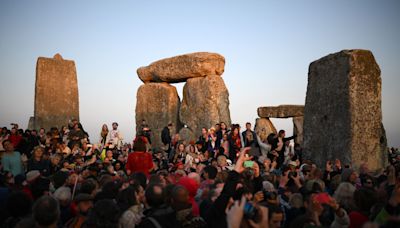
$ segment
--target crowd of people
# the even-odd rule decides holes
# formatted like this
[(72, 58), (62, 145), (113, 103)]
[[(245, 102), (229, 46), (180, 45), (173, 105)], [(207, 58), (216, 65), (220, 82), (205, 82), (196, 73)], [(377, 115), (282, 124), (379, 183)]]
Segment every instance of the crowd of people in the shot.
[[(326, 161), (325, 167), (319, 167), (311, 160), (304, 159), (301, 145), (291, 143), (296, 136), (286, 137), (284, 129), (268, 135), (264, 130), (257, 135), (248, 122), (243, 130), (238, 124), (227, 125), (222, 122), (208, 128), (203, 128), (196, 140), (186, 141), (173, 131), (173, 123), (168, 124), (159, 135), (153, 135), (145, 120), (132, 143), (125, 143), (117, 123), (113, 123), (111, 129), (104, 123), (99, 134), (91, 139), (78, 120), (71, 120), (67, 126), (60, 128), (23, 130), (16, 124), (12, 124), (11, 130), (4, 126), (0, 131), (0, 227), (195, 227), (272, 227), (400, 227), (400, 151), (394, 148), (388, 149), (389, 165), (382, 171), (370, 171), (367, 164), (362, 164), (357, 171), (349, 164), (343, 164), (339, 159)], [(152, 142), (157, 136), (164, 144), (156, 148)]]

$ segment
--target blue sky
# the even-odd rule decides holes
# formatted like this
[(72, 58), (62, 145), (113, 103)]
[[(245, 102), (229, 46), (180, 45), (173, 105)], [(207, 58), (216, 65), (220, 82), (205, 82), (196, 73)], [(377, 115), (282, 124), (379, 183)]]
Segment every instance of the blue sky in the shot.
[[(400, 146), (400, 123), (397, 119), (399, 104), (400, 18), (400, 1), (343, 0), (337, 1), (184, 1), (45, 1), (0, 1), (0, 75), (1, 79), (0, 100), (0, 126), (8, 126), (12, 122), (18, 122), (22, 126), (27, 126), (28, 118), (33, 115), (34, 89), (36, 60), (39, 56), (50, 57), (59, 52), (66, 59), (73, 59), (77, 67), (80, 101), (81, 120), (93, 140), (97, 139), (102, 124), (117, 121), (127, 140), (133, 139), (135, 124), (136, 89), (143, 83), (137, 78), (136, 69), (162, 58), (198, 51), (218, 52), (226, 58), (224, 79), (230, 94), (230, 107), (232, 120), (243, 125), (247, 121), (253, 122), (257, 116), (256, 109), (260, 106), (286, 104), (305, 104), (308, 67), (311, 62), (324, 56), (345, 49), (368, 49), (372, 51), (382, 71), (382, 97), (383, 119), (390, 145)], [(275, 125), (290, 132), (292, 128), (291, 120), (272, 120)], [(178, 93), (182, 94), (182, 84), (177, 84)]]

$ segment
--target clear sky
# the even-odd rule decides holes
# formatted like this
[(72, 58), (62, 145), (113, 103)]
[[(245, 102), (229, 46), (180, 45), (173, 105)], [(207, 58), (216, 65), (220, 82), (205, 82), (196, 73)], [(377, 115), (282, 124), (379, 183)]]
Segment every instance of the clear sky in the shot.
[[(382, 97), (383, 119), (390, 146), (400, 146), (399, 96), (400, 42), (400, 1), (341, 0), (331, 1), (309, 0), (299, 1), (232, 1), (191, 1), (185, 0), (133, 1), (49, 1), (19, 1), (5, 0), (0, 2), (0, 126), (8, 126), (15, 121), (25, 128), (34, 108), (34, 89), (36, 61), (39, 56), (50, 57), (59, 52), (66, 59), (73, 59), (77, 66), (81, 121), (93, 140), (97, 141), (102, 124), (117, 121), (127, 140), (132, 140), (135, 127), (136, 90), (143, 83), (137, 78), (136, 69), (157, 60), (181, 54), (199, 51), (217, 52), (226, 57), (224, 79), (230, 94), (230, 107), (232, 120), (242, 125), (248, 121), (254, 122), (259, 106), (286, 104), (304, 104), (307, 84), (307, 76), (309, 63), (326, 55), (345, 49), (368, 49), (372, 51), (382, 71)], [(276, 127), (292, 131), (291, 120), (273, 120)], [(179, 83), (177, 92), (181, 95), (183, 85)]]

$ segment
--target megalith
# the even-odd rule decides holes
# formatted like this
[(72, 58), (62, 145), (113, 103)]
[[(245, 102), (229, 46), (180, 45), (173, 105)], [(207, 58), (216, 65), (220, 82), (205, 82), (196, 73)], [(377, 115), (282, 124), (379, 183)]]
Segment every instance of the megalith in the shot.
[(380, 70), (372, 53), (367, 50), (344, 50), (337, 53), (331, 54), (311, 63), (309, 67), (308, 82), (304, 118), (304, 155), (313, 160), (322, 168), (326, 160), (338, 158), (346, 164), (352, 164), (355, 169), (363, 163), (367, 163), (370, 169), (375, 170), (384, 167), (386, 162), (381, 143), (385, 137), (382, 127), (381, 92), (381, 83)]
[(151, 129), (151, 136), (152, 146), (156, 148), (162, 146), (161, 136), (161, 132), (169, 123), (173, 123), (173, 128), (170, 134), (173, 134), (179, 130), (181, 126), (179, 119), (180, 98), (175, 87), (166, 83), (147, 83), (140, 86), (137, 92), (136, 115), (136, 131), (141, 131), (140, 127), (144, 119)]
[(257, 109), (258, 115), (259, 117), (268, 118), (288, 118), (295, 117), (304, 116), (304, 105), (280, 105), (278, 106), (272, 106), (260, 107)]
[(184, 82), (190, 78), (200, 77), (204, 77), (208, 75), (222, 75), (224, 71), (225, 59), (223, 56), (216, 53), (200, 52), (194, 53), (186, 54), (164, 59), (155, 62), (145, 67), (141, 67), (137, 69), (137, 73), (140, 79), (145, 83), (150, 82), (166, 82), (171, 83)]
[(302, 147), (303, 143), (303, 139), (304, 137), (303, 132), (304, 132), (303, 128), (304, 116), (297, 116), (292, 118), (293, 124), (293, 134), (297, 136), (296, 138), (295, 136), (294, 142), (300, 144)]
[(264, 118), (257, 118), (256, 121), (254, 130), (261, 140), (265, 140), (268, 135), (272, 133), (277, 134), (277, 131), (275, 127), (269, 118), (262, 117)]
[[(271, 106), (259, 107), (257, 110), (258, 115), (262, 121), (266, 123), (265, 119), (274, 118), (292, 118), (293, 124), (293, 134), (297, 135), (297, 137), (295, 137), (294, 142), (299, 144), (302, 145), (303, 143), (303, 125), (304, 109), (304, 105), (281, 105), (277, 106)], [(272, 125), (271, 121), (270, 123), (267, 123)], [(273, 133), (276, 133), (276, 129), (275, 132)]]
[(79, 102), (77, 76), (75, 64), (73, 60), (64, 60), (60, 54), (57, 54), (52, 58), (39, 57), (37, 61), (36, 70), (35, 95), (34, 110), (34, 118), (30, 117), (29, 126), (34, 129), (44, 128), (49, 131), (51, 127), (60, 128), (67, 125), (70, 119), (75, 119), (79, 120)]
[(199, 136), (201, 133), (201, 128), (204, 127), (209, 128), (220, 122), (225, 122), (229, 126), (231, 122), (229, 107), (229, 93), (222, 78), (217, 75), (210, 75), (203, 77), (189, 78), (183, 88), (183, 98), (179, 113), (180, 121), (191, 129), (195, 136)]

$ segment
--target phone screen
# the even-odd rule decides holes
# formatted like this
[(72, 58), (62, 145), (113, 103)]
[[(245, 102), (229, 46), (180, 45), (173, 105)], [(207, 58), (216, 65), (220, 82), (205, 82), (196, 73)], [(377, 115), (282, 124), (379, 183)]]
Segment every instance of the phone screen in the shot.
[(244, 163), (244, 167), (247, 168), (252, 168), (253, 167), (253, 163), (255, 162), (252, 161), (245, 161)]

